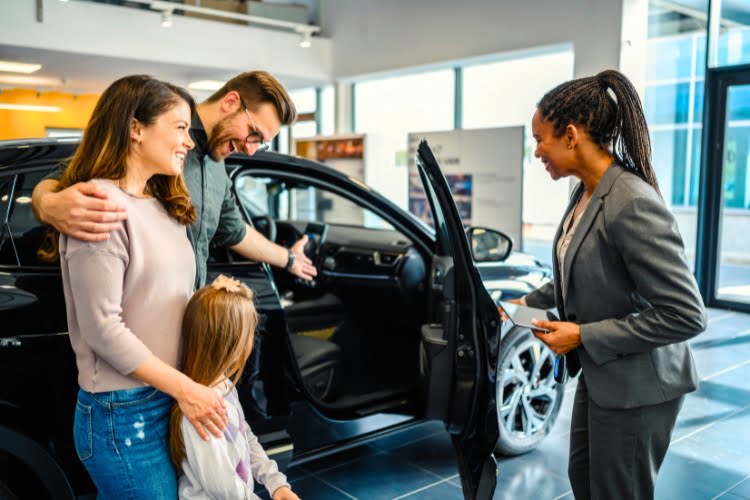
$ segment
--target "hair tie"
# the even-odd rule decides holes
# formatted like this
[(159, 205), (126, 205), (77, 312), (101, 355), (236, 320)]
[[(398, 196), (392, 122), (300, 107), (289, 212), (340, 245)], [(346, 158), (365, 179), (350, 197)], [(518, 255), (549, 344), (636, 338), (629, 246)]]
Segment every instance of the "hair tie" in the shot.
[(209, 285), (217, 290), (224, 290), (230, 293), (239, 294), (243, 293), (245, 286), (239, 281), (235, 279), (228, 277), (224, 275), (220, 275)]

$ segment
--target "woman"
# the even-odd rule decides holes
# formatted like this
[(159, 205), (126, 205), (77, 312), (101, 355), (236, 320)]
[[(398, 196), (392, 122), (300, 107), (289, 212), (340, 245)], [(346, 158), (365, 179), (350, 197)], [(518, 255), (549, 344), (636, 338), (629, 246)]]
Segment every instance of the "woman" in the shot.
[[(221, 398), (212, 389), (195, 383), (175, 369), (180, 343), (181, 318), (194, 287), (195, 258), (184, 228), (196, 218), (181, 174), (186, 153), (194, 145), (188, 133), (195, 102), (184, 90), (146, 76), (130, 76), (116, 81), (103, 93), (94, 110), (81, 143), (61, 179), (58, 191), (79, 182), (94, 180), (115, 201), (125, 206), (129, 215), (122, 228), (100, 242), (85, 242), (60, 234), (59, 247), (70, 337), (78, 365), (80, 390), (75, 409), (74, 436), (77, 453), (97, 487), (100, 498), (177, 499), (176, 475), (170, 459), (167, 436), (172, 397), (202, 436), (207, 437), (204, 427), (220, 436), (226, 419)], [(55, 245), (47, 257), (58, 254)]]
[(674, 219), (661, 197), (652, 165), (649, 135), (639, 97), (627, 77), (611, 69), (595, 76), (566, 82), (546, 94), (539, 103), (531, 125), (537, 145), (535, 152), (553, 179), (571, 176), (580, 179), (554, 240), (555, 281), (525, 296), (521, 302), (537, 308), (557, 307), (561, 322), (535, 321), (535, 325), (552, 331), (548, 333), (535, 332), (535, 336), (557, 353), (567, 355), (568, 366), (581, 366), (571, 425), (569, 475), (576, 499), (652, 498), (656, 476), (666, 454), (674, 425), (685, 394), (696, 389), (697, 377), (687, 340), (705, 330), (706, 318), (703, 303), (685, 257), (683, 244)]

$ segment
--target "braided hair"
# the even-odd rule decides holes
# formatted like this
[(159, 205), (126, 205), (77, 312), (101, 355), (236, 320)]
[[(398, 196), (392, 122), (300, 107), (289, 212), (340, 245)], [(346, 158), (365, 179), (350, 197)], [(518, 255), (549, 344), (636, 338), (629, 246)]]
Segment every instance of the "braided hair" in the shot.
[(632, 83), (620, 72), (613, 70), (606, 70), (594, 76), (576, 79), (559, 85), (544, 95), (537, 106), (542, 118), (552, 124), (554, 132), (558, 137), (563, 135), (568, 124), (582, 125), (595, 143), (606, 149), (612, 146), (615, 156), (623, 167), (637, 174), (661, 195), (651, 161), (651, 144), (647, 126), (640, 99)]

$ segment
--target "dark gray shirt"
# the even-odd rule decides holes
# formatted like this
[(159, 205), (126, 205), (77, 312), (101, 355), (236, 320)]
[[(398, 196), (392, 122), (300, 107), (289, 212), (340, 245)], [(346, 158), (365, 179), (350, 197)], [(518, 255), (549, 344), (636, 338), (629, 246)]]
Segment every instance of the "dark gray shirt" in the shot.
[[(185, 162), (184, 176), (197, 216), (196, 222), (187, 228), (187, 234), (194, 251), (196, 265), (195, 282), (196, 290), (205, 284), (210, 245), (229, 246), (237, 244), (245, 237), (246, 227), (231, 189), (231, 182), (227, 175), (224, 161), (218, 162), (212, 160), (205, 149), (207, 141), (207, 134), (199, 117), (196, 113), (191, 125), (191, 135), (195, 143), (195, 148), (188, 152)], [(45, 178), (59, 180), (65, 167), (61, 166)]]
[(188, 152), (185, 162), (184, 175), (197, 215), (197, 221), (186, 229), (196, 256), (196, 288), (205, 285), (210, 243), (221, 246), (231, 246), (237, 244), (245, 237), (246, 227), (231, 188), (231, 182), (226, 172), (224, 161), (217, 162), (211, 159), (206, 150), (207, 134), (199, 117), (196, 113), (191, 126), (191, 135), (195, 143), (195, 148)]

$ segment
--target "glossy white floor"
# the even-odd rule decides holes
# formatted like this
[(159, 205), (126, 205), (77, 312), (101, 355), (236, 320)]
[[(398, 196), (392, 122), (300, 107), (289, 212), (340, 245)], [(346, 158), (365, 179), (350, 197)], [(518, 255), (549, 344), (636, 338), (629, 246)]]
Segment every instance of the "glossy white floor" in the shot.
[[(701, 380), (700, 389), (687, 397), (674, 433), (671, 447), (658, 479), (656, 497), (660, 500), (725, 499), (750, 498), (750, 316), (721, 310), (709, 310), (709, 329), (691, 342)], [(447, 435), (438, 423), (430, 422), (357, 448), (287, 471), (295, 491), (304, 499), (454, 499), (462, 497), (454, 458)], [(575, 381), (567, 389), (562, 411), (553, 431), (538, 449), (526, 455), (500, 460), (496, 499), (572, 499), (567, 473), (568, 431)]]

